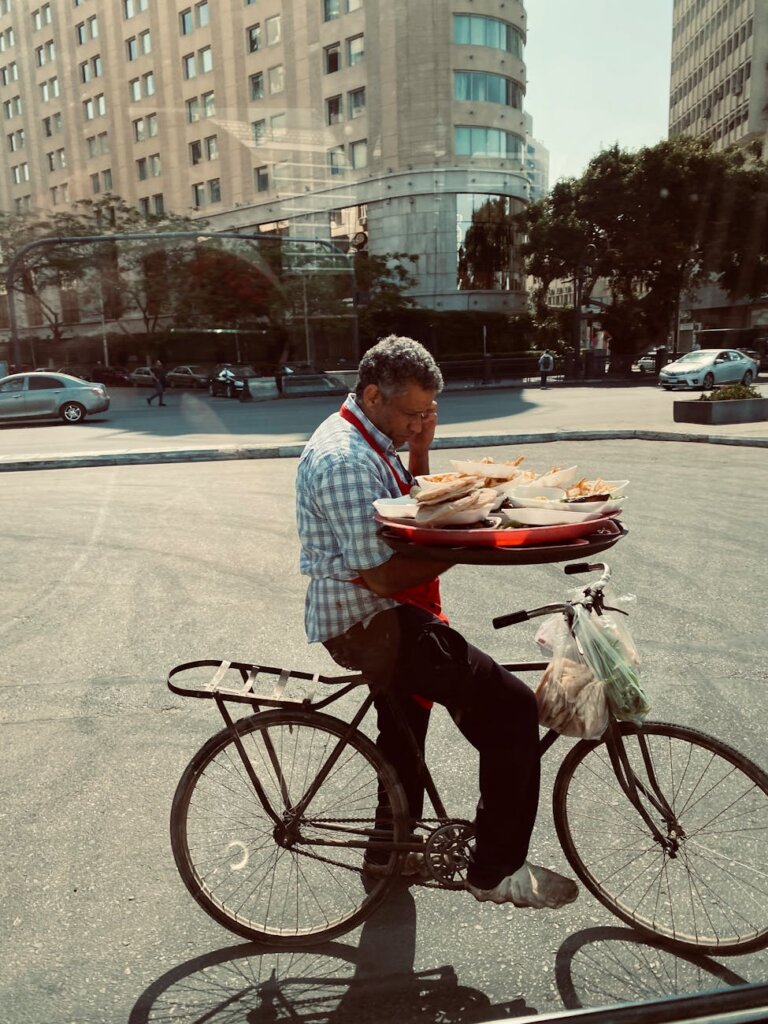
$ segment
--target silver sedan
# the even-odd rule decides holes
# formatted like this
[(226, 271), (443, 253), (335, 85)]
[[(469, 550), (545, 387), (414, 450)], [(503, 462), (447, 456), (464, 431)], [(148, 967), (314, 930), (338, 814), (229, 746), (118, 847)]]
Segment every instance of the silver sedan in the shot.
[(664, 366), (659, 375), (659, 384), (663, 389), (682, 388), (694, 388), (710, 390), (717, 384), (736, 383), (750, 384), (756, 378), (758, 367), (754, 361), (739, 351), (718, 349), (702, 349), (688, 352), (677, 360)]
[(107, 411), (111, 402), (106, 388), (103, 384), (86, 381), (63, 373), (29, 372), (0, 378), (0, 421), (51, 418), (74, 424), (82, 422), (87, 415)]

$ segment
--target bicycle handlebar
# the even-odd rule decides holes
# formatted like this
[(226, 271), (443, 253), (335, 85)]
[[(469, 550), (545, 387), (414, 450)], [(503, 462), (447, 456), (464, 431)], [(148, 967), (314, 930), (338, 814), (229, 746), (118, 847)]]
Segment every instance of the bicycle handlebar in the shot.
[[(587, 572), (602, 571), (600, 578), (594, 583), (584, 588), (582, 602), (591, 608), (595, 597), (602, 592), (610, 579), (611, 571), (607, 563), (601, 562), (594, 563), (573, 563), (564, 567), (564, 573), (569, 574)], [(492, 624), (495, 629), (499, 629), (547, 614), (564, 611), (572, 602), (562, 602), (542, 606), (528, 610), (521, 610), (496, 617), (492, 620)]]

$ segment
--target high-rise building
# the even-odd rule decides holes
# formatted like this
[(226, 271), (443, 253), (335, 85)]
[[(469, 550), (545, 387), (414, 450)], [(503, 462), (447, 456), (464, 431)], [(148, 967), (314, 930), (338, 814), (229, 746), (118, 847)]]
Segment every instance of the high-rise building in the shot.
[(524, 119), (526, 14), (519, 0), (117, 0), (0, 0), (0, 98), (3, 134), (0, 173), (0, 208), (7, 211), (66, 209), (73, 202), (113, 192), (148, 215), (170, 212), (206, 218), (213, 227), (336, 238), (341, 245), (417, 255), (418, 284), (412, 292), (419, 305), (446, 310), (478, 309), (514, 312), (525, 307), (525, 287), (517, 256), (518, 241), (510, 219), (528, 201)]
[(763, 155), (768, 155), (768, 78), (765, 71), (768, 61), (768, 4), (763, 0), (674, 0), (670, 97), (669, 136), (686, 135), (711, 139), (715, 149), (721, 149), (732, 144), (761, 143)]
[(526, 137), (526, 155), (525, 168), (530, 187), (530, 197), (532, 201), (543, 199), (549, 192), (549, 150), (533, 136), (533, 119), (528, 113), (524, 114)]

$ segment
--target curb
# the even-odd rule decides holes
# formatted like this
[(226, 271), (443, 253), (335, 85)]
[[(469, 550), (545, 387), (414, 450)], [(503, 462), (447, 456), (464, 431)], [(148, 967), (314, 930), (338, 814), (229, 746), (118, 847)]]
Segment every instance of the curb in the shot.
[[(304, 449), (304, 443), (287, 445), (231, 446), (205, 449), (124, 451), (52, 456), (32, 456), (25, 458), (0, 458), (0, 472), (16, 472), (20, 471), (126, 465), (139, 465), (283, 458), (298, 458)], [(768, 449), (768, 437), (743, 437), (694, 434), (682, 432), (643, 430), (586, 430), (582, 431), (556, 431), (520, 434), (455, 436), (435, 438), (431, 450), (438, 450), (555, 442), (559, 441), (638, 440), (714, 444)]]

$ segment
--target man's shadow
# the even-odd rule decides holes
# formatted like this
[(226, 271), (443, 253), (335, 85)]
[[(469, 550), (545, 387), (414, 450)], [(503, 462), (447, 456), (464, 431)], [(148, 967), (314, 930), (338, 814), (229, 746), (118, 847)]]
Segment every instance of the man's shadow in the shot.
[(489, 1019), (513, 1018), (537, 1012), (520, 999), (493, 1005), (487, 995), (478, 989), (460, 985), (452, 965), (414, 972), (416, 937), (416, 905), (410, 890), (403, 884), (362, 927), (357, 947), (336, 941), (301, 950), (283, 951), (252, 943), (242, 943), (205, 954), (171, 969), (141, 993), (130, 1014), (128, 1024), (148, 1024), (171, 1021), (177, 1024), (205, 1021), (209, 1024), (275, 1024), (281, 1020), (317, 1024), (428, 1024), (431, 1020), (443, 1024), (478, 1024)]

